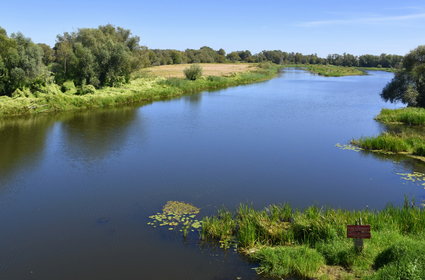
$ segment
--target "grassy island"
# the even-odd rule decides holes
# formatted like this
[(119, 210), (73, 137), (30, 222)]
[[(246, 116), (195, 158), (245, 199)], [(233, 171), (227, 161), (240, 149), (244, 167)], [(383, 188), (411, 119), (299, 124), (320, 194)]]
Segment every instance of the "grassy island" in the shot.
[[(248, 256), (259, 264), (257, 272), (266, 276), (282, 280), (292, 276), (296, 279), (425, 279), (425, 211), (406, 200), (404, 207), (398, 208), (390, 206), (380, 211), (364, 210), (356, 211), (311, 207), (302, 211), (293, 209), (288, 205), (272, 205), (260, 211), (246, 205), (241, 205), (235, 213), (225, 210), (220, 210), (217, 215), (203, 218), (202, 236), (204, 240), (218, 241), (224, 249), (234, 247), (240, 252)], [(346, 225), (355, 224), (361, 220), (363, 224), (371, 224), (372, 238), (365, 241), (364, 250), (359, 253), (355, 251), (352, 240), (346, 238)]]

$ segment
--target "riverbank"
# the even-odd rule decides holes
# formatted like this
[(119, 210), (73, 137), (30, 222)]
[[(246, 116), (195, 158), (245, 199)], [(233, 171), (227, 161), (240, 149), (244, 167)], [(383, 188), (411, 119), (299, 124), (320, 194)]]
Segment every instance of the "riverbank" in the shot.
[(357, 67), (339, 66), (331, 65), (309, 64), (295, 64), (291, 65), (285, 65), (285, 67), (298, 67), (310, 72), (316, 74), (327, 77), (335, 77), (350, 76), (363, 75), (367, 75), (367, 71), (377, 71), (394, 72), (397, 70), (393, 68), (385, 68), (363, 67)]
[(366, 150), (374, 152), (387, 153), (401, 154), (425, 161), (425, 137), (423, 127), (425, 124), (425, 109), (421, 108), (412, 108), (393, 109), (383, 109), (375, 119), (380, 122), (386, 125), (390, 130), (374, 137), (364, 137), (350, 142), (352, 144)]
[[(219, 242), (223, 248), (235, 248), (242, 253), (260, 264), (256, 270), (259, 274), (280, 279), (295, 277), (299, 279), (398, 279), (402, 275), (409, 277), (404, 279), (425, 279), (425, 211), (412, 205), (408, 200), (403, 208), (388, 207), (380, 211), (365, 210), (355, 211), (310, 207), (302, 211), (293, 209), (288, 205), (277, 206), (273, 205), (259, 211), (242, 204), (235, 213), (225, 210), (220, 210), (217, 215), (204, 218), (202, 224), (202, 239)], [(355, 224), (361, 219), (362, 223), (371, 225), (372, 238), (365, 241), (364, 250), (360, 253), (356, 253), (352, 240), (346, 238), (346, 225)]]
[(275, 77), (279, 72), (281, 66), (269, 64), (256, 64), (243, 71), (235, 72), (231, 74), (226, 73), (226, 76), (205, 76), (194, 81), (190, 81), (182, 78), (176, 78), (172, 77), (168, 78), (148, 74), (145, 72), (136, 73), (134, 79), (120, 87), (107, 87), (96, 90), (92, 88), (84, 95), (79, 94), (75, 88), (70, 87), (70, 89), (63, 92), (59, 86), (55, 84), (51, 84), (34, 92), (24, 91), (17, 97), (0, 96), (0, 116), (6, 116), (27, 115), (41, 113), (80, 110), (85, 110), (118, 106), (133, 103), (149, 103), (155, 101), (173, 98), (188, 94), (198, 93), (207, 90), (212, 90), (264, 81)]

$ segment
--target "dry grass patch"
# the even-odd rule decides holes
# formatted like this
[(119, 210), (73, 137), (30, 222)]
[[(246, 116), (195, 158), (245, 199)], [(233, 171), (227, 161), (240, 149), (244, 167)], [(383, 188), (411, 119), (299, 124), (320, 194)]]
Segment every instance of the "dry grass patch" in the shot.
[[(198, 64), (202, 67), (204, 76), (228, 76), (234, 73), (244, 72), (254, 70), (258, 66), (251, 64), (246, 63), (234, 64), (225, 64), (203, 63)], [(150, 67), (140, 71), (147, 73), (157, 76), (168, 78), (173, 77), (184, 78), (183, 70), (192, 64), (177, 64), (175, 65), (166, 65)]]

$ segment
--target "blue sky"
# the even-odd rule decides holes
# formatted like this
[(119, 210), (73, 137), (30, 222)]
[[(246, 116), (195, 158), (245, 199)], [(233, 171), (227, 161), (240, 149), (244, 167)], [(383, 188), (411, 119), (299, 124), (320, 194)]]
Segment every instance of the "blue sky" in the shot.
[(417, 46), (425, 43), (425, 1), (364, 0), (350, 1), (303, 0), (221, 1), (191, 1), (181, 0), (169, 1), (93, 0), (54, 1), (50, 0), (3, 0), (0, 11), (0, 25), (10, 33), (19, 31), (36, 42), (43, 42), (53, 45), (57, 34), (74, 31), (82, 27), (94, 27), (109, 23), (131, 29), (134, 34), (141, 37), (141, 43), (151, 48), (170, 48), (183, 50), (187, 48), (198, 48), (205, 45), (218, 49), (223, 48), (228, 51), (247, 49), (256, 52), (266, 49), (280, 49), (286, 51), (298, 51), (304, 53), (316, 53), (322, 56), (332, 53), (374, 54), (387, 53), (404, 54)]

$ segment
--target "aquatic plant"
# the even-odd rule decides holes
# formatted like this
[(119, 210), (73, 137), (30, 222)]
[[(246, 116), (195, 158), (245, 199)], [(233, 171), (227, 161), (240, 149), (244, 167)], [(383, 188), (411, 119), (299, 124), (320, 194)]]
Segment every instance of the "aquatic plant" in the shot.
[(201, 221), (195, 219), (197, 214), (199, 213), (200, 209), (188, 203), (177, 201), (168, 201), (163, 207), (162, 211), (150, 216), (151, 221), (146, 224), (156, 227), (168, 227), (168, 230), (177, 230), (182, 231), (185, 237), (189, 231), (200, 229), (201, 225)]
[(362, 150), (363, 150), (363, 149), (357, 146), (352, 145), (348, 144), (343, 144), (337, 143), (335, 146), (340, 149), (343, 150), (349, 150), (353, 151), (358, 152)]

